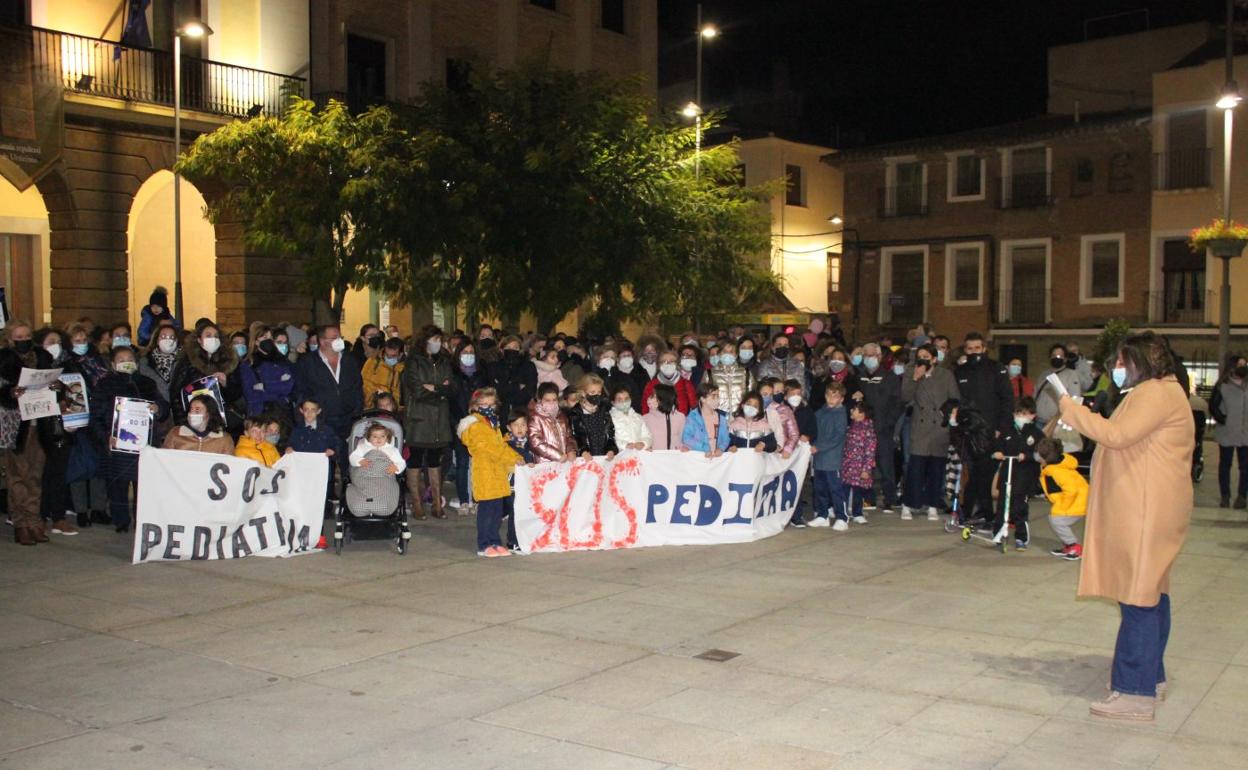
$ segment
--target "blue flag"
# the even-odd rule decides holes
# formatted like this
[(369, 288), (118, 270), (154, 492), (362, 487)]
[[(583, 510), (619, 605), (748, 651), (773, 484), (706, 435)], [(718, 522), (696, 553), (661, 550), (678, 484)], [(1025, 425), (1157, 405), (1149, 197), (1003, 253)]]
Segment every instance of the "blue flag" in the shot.
[[(146, 12), (151, 0), (127, 0), (127, 7), (126, 22), (122, 33), (120, 42), (123, 46), (149, 48), (153, 46), (146, 16)], [(116, 46), (114, 52), (114, 60), (120, 59), (121, 54), (121, 46)]]

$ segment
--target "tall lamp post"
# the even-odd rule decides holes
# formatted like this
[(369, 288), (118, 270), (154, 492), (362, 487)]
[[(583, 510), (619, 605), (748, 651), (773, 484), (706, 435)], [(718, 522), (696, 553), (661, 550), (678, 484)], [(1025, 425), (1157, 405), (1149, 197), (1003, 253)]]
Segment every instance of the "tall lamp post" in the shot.
[[(844, 226), (844, 218), (838, 214), (833, 214), (826, 219), (832, 225), (839, 228), (831, 234), (841, 234), (841, 253), (843, 258), (846, 245), (853, 244), (855, 252), (853, 304), (851, 334), (853, 339), (858, 339), (859, 311), (859, 292), (861, 273), (861, 263), (860, 236), (856, 228)], [(846, 242), (846, 237), (849, 233), (853, 233), (853, 239)], [(844, 270), (844, 262), (842, 262), (841, 269), (842, 275)]]
[[(1225, 84), (1216, 106), (1224, 111), (1223, 197), (1223, 221), (1228, 228), (1231, 222), (1231, 174), (1234, 110), (1242, 99), (1234, 78), (1233, 63), (1234, 56), (1233, 45), (1234, 15), (1233, 0), (1226, 0), (1226, 31)], [(1230, 276), (1230, 254), (1222, 254), (1221, 259), (1221, 275), (1218, 366), (1223, 366), (1228, 357), (1230, 346), (1230, 319), (1231, 299)]]
[(174, 102), (174, 254), (174, 316), (185, 326), (186, 320), (183, 316), (182, 267), (181, 252), (180, 175), (175, 166), (180, 156), (181, 124), (181, 42), (183, 37), (199, 39), (209, 36), (213, 33), (210, 27), (201, 21), (192, 19), (187, 21), (175, 29), (173, 58)]
[(682, 112), (685, 116), (695, 120), (695, 178), (700, 178), (700, 155), (702, 139), (702, 108), (703, 98), (702, 93), (703, 47), (704, 41), (716, 38), (720, 32), (714, 24), (703, 23), (702, 6), (700, 2), (697, 6), (697, 17), (695, 91), (695, 100), (684, 107)]

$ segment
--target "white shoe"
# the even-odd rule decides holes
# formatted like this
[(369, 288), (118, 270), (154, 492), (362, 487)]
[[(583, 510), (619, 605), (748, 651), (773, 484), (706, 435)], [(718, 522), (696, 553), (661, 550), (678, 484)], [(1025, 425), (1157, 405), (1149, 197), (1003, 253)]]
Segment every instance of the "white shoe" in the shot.
[(864, 511), (874, 511), (878, 510), (877, 504), (872, 503), (864, 503), (863, 508)]
[(815, 516), (812, 520), (808, 522), (808, 526), (814, 528), (826, 528), (830, 526), (828, 518), (819, 516)]
[(461, 501), (457, 498), (451, 500), (447, 503), (447, 507), (455, 509), (459, 509), (462, 505)]
[(913, 514), (911, 509), (907, 506), (903, 505), (901, 509), (900, 519), (904, 521), (909, 521), (913, 519)]
[(830, 527), (835, 531), (847, 531), (849, 528), (848, 522), (845, 520), (837, 519), (835, 523)]
[(853, 518), (854, 524), (864, 525), (868, 523), (867, 517), (860, 515)]
[(930, 521), (940, 521), (940, 516), (938, 510), (934, 507), (929, 506), (927, 509), (927, 519)]

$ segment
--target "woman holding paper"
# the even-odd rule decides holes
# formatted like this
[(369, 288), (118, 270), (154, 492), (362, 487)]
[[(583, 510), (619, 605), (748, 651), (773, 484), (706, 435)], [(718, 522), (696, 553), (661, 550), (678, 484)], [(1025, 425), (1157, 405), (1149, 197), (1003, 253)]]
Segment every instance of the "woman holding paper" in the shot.
[(1156, 705), (1164, 696), (1166, 681), (1163, 658), (1170, 630), (1169, 574), (1186, 536), (1193, 505), (1193, 489), (1190, 478), (1194, 433), (1187, 394), (1177, 382), (1174, 357), (1161, 339), (1148, 332), (1128, 337), (1121, 345), (1111, 374), (1125, 397), (1109, 419), (1099, 416), (1066, 394), (1059, 401), (1060, 419), (1098, 443), (1093, 458), (1082, 566), (1078, 591), (1079, 597), (1103, 597), (1119, 602), (1121, 617), (1108, 698), (1091, 704), (1091, 713), (1101, 717), (1152, 722)]
[(31, 325), (23, 321), (9, 321), (7, 328), (8, 346), (0, 350), (0, 447), (3, 451), (3, 468), (8, 490), (8, 508), (13, 523), (15, 540), (18, 544), (32, 546), (39, 542), (47, 542), (48, 538), (40, 513), (42, 479), (45, 462), (45, 455), (32, 421), (21, 421), (18, 400), (26, 391), (19, 385), (22, 369), (52, 369), (52, 359), (48, 352), (34, 343)]
[[(105, 479), (112, 521), (118, 533), (129, 531), (131, 516), (129, 496), (132, 485), (137, 499), (138, 448), (151, 443), (154, 423), (164, 419), (169, 413), (168, 403), (162, 398), (155, 383), (149, 378), (139, 374), (134, 350), (129, 347), (114, 347), (111, 352), (111, 373), (102, 378), (90, 395), (91, 429), (99, 450), (101, 474)], [(143, 409), (149, 415), (143, 420)]]

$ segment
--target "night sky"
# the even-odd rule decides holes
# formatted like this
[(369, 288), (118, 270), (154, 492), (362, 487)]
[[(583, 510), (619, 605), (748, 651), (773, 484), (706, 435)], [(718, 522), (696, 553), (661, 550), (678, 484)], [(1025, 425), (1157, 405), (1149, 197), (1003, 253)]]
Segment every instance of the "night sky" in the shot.
[[(1149, 11), (1092, 23), (1091, 37), (1106, 37), (1112, 30), (1134, 31), (1180, 23), (1222, 20), (1226, 6), (1218, 0), (881, 0), (703, 0), (704, 20), (720, 27), (722, 36), (704, 47), (704, 101), (708, 108), (729, 109), (728, 127), (744, 135), (772, 130), (781, 136), (835, 146), (884, 142), (1024, 119), (1045, 112), (1047, 46), (1084, 40), (1084, 20), (1141, 9)], [(692, 95), (673, 86), (694, 79), (696, 2), (692, 0), (659, 0), (660, 48), (660, 85), (671, 102), (682, 103)]]

